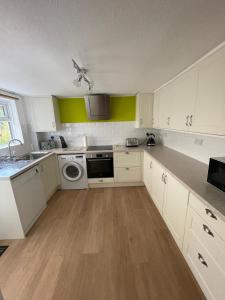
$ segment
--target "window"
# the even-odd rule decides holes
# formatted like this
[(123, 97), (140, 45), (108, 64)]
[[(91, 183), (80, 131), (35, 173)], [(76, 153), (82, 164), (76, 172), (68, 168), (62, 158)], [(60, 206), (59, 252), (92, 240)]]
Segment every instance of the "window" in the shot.
[(0, 98), (0, 148), (2, 148), (6, 147), (10, 139), (17, 138), (21, 139), (22, 137), (21, 127), (20, 126), (17, 112), (16, 107), (15, 101), (11, 100), (4, 100)]

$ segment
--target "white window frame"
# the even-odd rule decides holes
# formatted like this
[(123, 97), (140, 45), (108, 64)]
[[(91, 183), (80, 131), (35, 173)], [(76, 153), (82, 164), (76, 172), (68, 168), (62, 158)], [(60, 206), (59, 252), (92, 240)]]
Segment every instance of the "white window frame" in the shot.
[[(20, 139), (23, 144), (24, 142), (23, 137), (18, 114), (16, 105), (15, 100), (6, 100), (2, 98), (0, 98), (0, 105), (4, 105), (6, 108), (7, 113), (7, 117), (0, 117), (0, 121), (7, 121), (10, 123), (11, 137), (13, 139)], [(4, 145), (0, 145), (0, 149), (2, 149), (8, 147), (8, 144), (2, 144)]]

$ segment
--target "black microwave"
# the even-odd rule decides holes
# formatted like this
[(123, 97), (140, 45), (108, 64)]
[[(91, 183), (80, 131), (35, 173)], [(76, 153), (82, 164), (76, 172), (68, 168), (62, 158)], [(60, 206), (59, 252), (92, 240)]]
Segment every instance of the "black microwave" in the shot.
[(221, 157), (217, 158), (210, 158), (207, 181), (221, 190), (225, 192), (225, 157)]

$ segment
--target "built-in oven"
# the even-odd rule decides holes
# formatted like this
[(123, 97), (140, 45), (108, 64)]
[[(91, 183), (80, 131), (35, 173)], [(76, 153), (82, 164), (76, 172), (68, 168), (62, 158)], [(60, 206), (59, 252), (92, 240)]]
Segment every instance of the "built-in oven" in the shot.
[(101, 153), (87, 153), (86, 155), (87, 169), (88, 178), (110, 178), (114, 177), (113, 158), (113, 152), (103, 152)]

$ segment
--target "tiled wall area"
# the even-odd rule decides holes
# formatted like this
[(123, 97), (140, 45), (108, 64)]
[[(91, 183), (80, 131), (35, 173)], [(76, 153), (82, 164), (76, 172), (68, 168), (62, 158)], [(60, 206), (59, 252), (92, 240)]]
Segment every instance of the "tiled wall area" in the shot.
[[(148, 129), (136, 129), (134, 120), (127, 122), (117, 122), (83, 123), (68, 123), (62, 124), (62, 128), (60, 132), (54, 133), (52, 135), (56, 136), (63, 135), (69, 147), (81, 146), (83, 141), (83, 136), (86, 135), (88, 140), (88, 145), (101, 145), (114, 144), (112, 145), (120, 144), (124, 144), (127, 137), (135, 137), (139, 138), (143, 140)], [(43, 133), (39, 135), (39, 141), (44, 140), (51, 136), (52, 133)]]
[(186, 133), (171, 131), (161, 130), (157, 130), (157, 134), (161, 143), (166, 146), (175, 150), (183, 153), (194, 158), (207, 164), (209, 163), (209, 158), (214, 157), (225, 156), (225, 137), (214, 136)]

